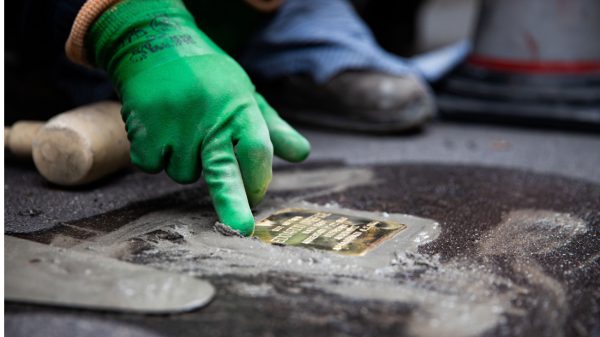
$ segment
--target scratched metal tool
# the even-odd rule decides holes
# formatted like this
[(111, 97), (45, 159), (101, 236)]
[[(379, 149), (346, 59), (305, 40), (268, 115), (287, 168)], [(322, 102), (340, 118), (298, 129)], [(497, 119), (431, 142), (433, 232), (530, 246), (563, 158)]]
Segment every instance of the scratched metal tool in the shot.
[(10, 301), (90, 309), (157, 314), (184, 312), (202, 307), (209, 303), (216, 292), (210, 283), (184, 274), (165, 272), (104, 257), (46, 245), (5, 235), (5, 300)]

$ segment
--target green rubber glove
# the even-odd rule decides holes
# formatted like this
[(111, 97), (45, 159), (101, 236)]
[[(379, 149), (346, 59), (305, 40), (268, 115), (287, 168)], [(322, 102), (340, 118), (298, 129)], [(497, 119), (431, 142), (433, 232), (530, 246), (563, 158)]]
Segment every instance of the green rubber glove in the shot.
[(254, 228), (254, 220), (250, 207), (261, 201), (271, 180), (273, 152), (284, 159), (295, 162), (304, 160), (311, 149), (308, 141), (283, 121), (257, 92), (243, 69), (196, 27), (193, 19), (180, 0), (125, 0), (112, 7), (97, 20), (86, 35), (86, 46), (91, 62), (108, 71), (121, 97), (123, 105), (122, 114), (131, 144), (131, 161), (145, 172), (156, 173), (164, 169), (173, 180), (180, 183), (197, 182), (202, 171), (217, 213), (222, 222), (245, 235), (250, 235)]

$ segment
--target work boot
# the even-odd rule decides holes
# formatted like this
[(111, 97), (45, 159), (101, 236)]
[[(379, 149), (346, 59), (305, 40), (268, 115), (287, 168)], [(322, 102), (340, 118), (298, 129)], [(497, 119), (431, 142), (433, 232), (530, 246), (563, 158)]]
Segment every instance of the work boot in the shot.
[(257, 82), (258, 88), (286, 119), (316, 125), (350, 130), (376, 132), (400, 132), (420, 127), (434, 114), (435, 106), (432, 95), (425, 84), (413, 74), (393, 75), (371, 70), (350, 70), (339, 73), (323, 84), (316, 83), (310, 76), (298, 75), (285, 76), (277, 80)]

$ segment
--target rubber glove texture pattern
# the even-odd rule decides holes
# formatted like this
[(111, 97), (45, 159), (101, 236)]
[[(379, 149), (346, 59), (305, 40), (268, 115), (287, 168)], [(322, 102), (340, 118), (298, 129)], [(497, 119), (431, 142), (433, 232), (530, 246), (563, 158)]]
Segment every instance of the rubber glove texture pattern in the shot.
[(221, 221), (244, 235), (251, 235), (254, 227), (254, 220), (250, 207), (262, 201), (272, 176), (272, 162), (273, 152), (284, 159), (295, 162), (306, 159), (310, 150), (308, 141), (282, 120), (255, 89), (245, 71), (197, 28), (192, 17), (179, 0), (125, 0), (112, 7), (99, 18), (91, 28), (86, 38), (86, 48), (93, 54), (88, 56), (97, 65), (107, 70), (116, 86), (123, 104), (122, 114), (131, 144), (131, 162), (145, 172), (154, 173), (164, 170), (175, 181), (183, 184), (196, 182), (202, 172), (212, 198), (215, 209)]

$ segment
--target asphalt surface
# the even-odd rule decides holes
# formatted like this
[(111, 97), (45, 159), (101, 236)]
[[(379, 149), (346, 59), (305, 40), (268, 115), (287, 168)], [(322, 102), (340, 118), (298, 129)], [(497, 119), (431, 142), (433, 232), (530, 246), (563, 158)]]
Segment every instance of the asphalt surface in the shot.
[[(390, 257), (389, 263), (359, 275), (344, 271), (325, 280), (309, 272), (332, 258), (325, 252), (314, 253), (314, 261), (299, 267), (283, 247), (271, 255), (282, 262), (264, 270), (243, 259), (232, 258), (257, 243), (237, 238), (226, 250), (200, 250), (178, 232), (183, 222), (163, 214), (202, 214), (207, 218), (214, 218), (206, 191), (201, 184), (181, 187), (169, 182), (163, 175), (151, 176), (130, 170), (96, 184), (93, 190), (60, 190), (41, 181), (30, 166), (8, 161), (5, 176), (5, 231), (23, 238), (68, 247), (94, 243), (140, 221), (148, 221), (149, 231), (134, 234), (114, 258), (176, 272), (188, 273), (211, 281), (217, 290), (217, 298), (206, 308), (183, 315), (150, 316), (117, 314), (11, 303), (7, 303), (6, 332), (12, 336), (192, 336), (203, 335), (226, 336), (366, 336), (432, 335), (443, 330), (448, 335), (507, 336), (600, 336), (600, 170), (600, 136), (588, 133), (437, 123), (423, 133), (403, 136), (374, 136), (304, 129), (314, 148), (308, 163), (293, 166), (277, 161), (277, 174), (310, 172), (316, 169), (339, 170), (354, 166), (371, 170), (375, 179), (369, 183), (342, 189), (280, 190), (270, 193), (270, 201), (299, 197), (316, 204), (332, 204), (351, 209), (408, 214), (434, 219), (441, 224), (441, 235), (404, 258)], [(214, 233), (211, 228), (197, 224), (198, 232)], [(387, 297), (366, 289), (388, 289)], [(210, 263), (220, 263), (220, 274)], [(350, 270), (355, 260), (347, 259)], [(261, 271), (248, 274), (248, 268)]]

